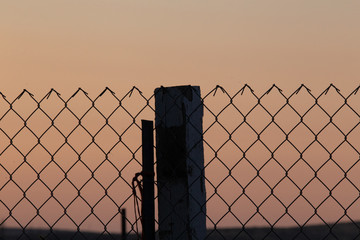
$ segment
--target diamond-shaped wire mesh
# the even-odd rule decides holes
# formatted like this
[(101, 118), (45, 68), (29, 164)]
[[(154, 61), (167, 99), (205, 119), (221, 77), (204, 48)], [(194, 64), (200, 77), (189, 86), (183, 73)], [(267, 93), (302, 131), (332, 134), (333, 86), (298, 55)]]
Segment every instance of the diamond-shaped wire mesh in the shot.
[[(207, 217), (208, 239), (345, 239), (340, 227), (347, 222), (348, 240), (360, 237), (360, 163), (360, 101), (357, 88), (346, 97), (332, 84), (316, 97), (304, 84), (288, 96), (275, 85), (263, 94), (258, 95), (246, 85), (232, 96), (220, 86), (203, 95), (204, 116), (203, 121), (203, 141), (205, 157), (205, 181), (207, 197)], [(141, 172), (141, 119), (155, 119), (154, 95), (146, 97), (135, 87), (120, 98), (108, 88), (95, 98), (91, 98), (81, 88), (66, 100), (53, 89), (39, 101), (25, 89), (14, 101), (9, 101), (4, 95), (0, 95), (0, 220), (3, 231), (14, 228), (22, 229), (14, 239), (31, 239), (31, 229), (48, 229), (45, 238), (61, 239), (58, 231), (64, 229), (73, 231), (69, 239), (88, 239), (87, 231), (96, 231), (95, 239), (118, 239), (120, 231), (121, 208), (127, 208), (128, 235), (137, 235), (136, 223), (140, 222), (139, 217), (135, 219), (131, 181), (136, 172)], [(290, 236), (282, 227), (295, 227)], [(322, 230), (311, 229), (313, 225), (322, 225)], [(254, 231), (252, 227), (264, 227), (262, 231)]]
[[(11, 103), (3, 95), (1, 101), (0, 134), (1, 144), (0, 167), (1, 171), (0, 202), (0, 216), (3, 228), (19, 228), (23, 230), (17, 238), (26, 239), (31, 237), (27, 230), (35, 228), (50, 229), (46, 238), (62, 239), (55, 231), (63, 229), (74, 231), (68, 238), (75, 239), (88, 238), (82, 233), (88, 231), (97, 231), (99, 237), (106, 236), (115, 239), (120, 232), (121, 208), (133, 209), (131, 180), (134, 174), (141, 170), (141, 128), (140, 124), (141, 118), (152, 118), (155, 112), (151, 105), (152, 97), (147, 100), (136, 87), (119, 99), (110, 89), (106, 88), (95, 100), (90, 98), (81, 88), (65, 101), (53, 88), (43, 99), (36, 100), (32, 94), (25, 90)], [(134, 224), (140, 219), (135, 219), (133, 211), (127, 211), (128, 234), (135, 234)]]
[[(219, 238), (228, 239), (223, 232), (216, 230), (222, 226), (237, 228), (229, 239), (354, 239), (360, 236), (359, 214), (360, 198), (358, 175), (359, 149), (359, 101), (356, 89), (347, 96), (343, 96), (335, 86), (331, 85), (318, 96), (314, 96), (308, 88), (303, 85), (287, 97), (275, 84), (262, 95), (258, 95), (247, 84), (232, 96), (219, 86), (204, 96), (204, 136), (207, 188), (208, 225), (216, 229), (211, 232)], [(282, 231), (282, 227), (294, 227), (291, 237)], [(341, 223), (347, 223), (347, 237), (340, 229)], [(266, 227), (256, 233), (247, 229), (257, 227)], [(320, 230), (308, 230), (314, 225), (325, 226)]]

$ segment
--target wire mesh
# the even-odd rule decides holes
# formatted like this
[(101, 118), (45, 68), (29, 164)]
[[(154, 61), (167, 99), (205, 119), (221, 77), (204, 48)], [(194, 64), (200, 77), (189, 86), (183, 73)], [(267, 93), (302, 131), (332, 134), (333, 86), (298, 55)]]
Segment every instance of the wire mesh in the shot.
[[(360, 237), (360, 181), (359, 146), (360, 140), (360, 100), (357, 94), (359, 87), (345, 97), (333, 84), (316, 96), (304, 84), (288, 96), (275, 84), (263, 94), (257, 94), (247, 84), (233, 95), (219, 86), (203, 95), (204, 119), (203, 141), (205, 156), (205, 181), (207, 196), (207, 216), (208, 239), (314, 239), (314, 232), (318, 234), (315, 239), (345, 239), (340, 229), (345, 222), (349, 240)], [(66, 100), (54, 88), (38, 101), (27, 89), (11, 102), (1, 93), (0, 103), (0, 219), (3, 229), (18, 228), (15, 239), (31, 239), (31, 229), (47, 229), (44, 239), (62, 239), (58, 230), (67, 229), (72, 231), (68, 239), (90, 239), (89, 231), (95, 231), (95, 239), (117, 239), (120, 232), (121, 208), (133, 209), (131, 181), (136, 172), (141, 171), (141, 119), (153, 119), (155, 114), (154, 95), (147, 97), (136, 86), (120, 98), (108, 88), (93, 99), (84, 90), (79, 89)], [(135, 226), (138, 221), (132, 211), (127, 211), (128, 236), (137, 235)], [(285, 237), (282, 227), (295, 227), (296, 231)], [(322, 231), (309, 231), (313, 225), (322, 225)], [(263, 231), (253, 231), (253, 227), (264, 227)], [(234, 229), (229, 236), (223, 228)]]

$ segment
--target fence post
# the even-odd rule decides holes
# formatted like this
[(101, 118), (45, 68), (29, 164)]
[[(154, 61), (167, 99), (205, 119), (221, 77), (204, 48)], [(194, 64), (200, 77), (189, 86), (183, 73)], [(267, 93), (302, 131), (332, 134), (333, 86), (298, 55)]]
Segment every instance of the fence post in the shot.
[(127, 238), (126, 222), (126, 209), (124, 208), (122, 209), (121, 210), (121, 238), (122, 240), (126, 240)]
[(155, 112), (157, 170), (159, 237), (160, 240), (177, 239), (185, 240), (196, 239), (203, 240), (206, 235), (206, 195), (204, 181), (204, 161), (202, 137), (202, 126), (203, 108), (199, 86), (177, 86), (179, 87), (157, 88), (155, 91)]
[(143, 169), (143, 195), (142, 204), (143, 238), (145, 240), (155, 240), (155, 225), (154, 194), (154, 148), (153, 121), (142, 120), (142, 147)]

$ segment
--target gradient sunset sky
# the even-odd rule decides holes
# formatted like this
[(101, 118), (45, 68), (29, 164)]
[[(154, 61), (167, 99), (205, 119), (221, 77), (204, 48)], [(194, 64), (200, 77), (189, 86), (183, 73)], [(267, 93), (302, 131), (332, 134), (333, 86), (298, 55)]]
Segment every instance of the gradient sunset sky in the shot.
[(346, 92), (358, 87), (360, 75), (360, 0), (273, 0), (196, 0), (168, 1), (163, 0), (145, 1), (123, 0), (59, 0), (55, 1), (43, 0), (0, 0), (0, 74), (1, 92), (10, 97), (15, 97), (25, 88), (34, 93), (45, 94), (52, 87), (67, 96), (74, 92), (78, 87), (82, 87), (92, 95), (96, 95), (107, 86), (118, 92), (127, 91), (134, 85), (151, 94), (153, 89), (161, 85), (167, 86), (188, 84), (199, 85), (206, 91), (218, 84), (230, 90), (238, 89), (245, 83), (252, 85), (254, 89), (265, 90), (275, 83), (285, 90), (293, 91), (303, 82), (316, 91), (322, 90), (333, 83)]
[[(275, 83), (288, 95), (294, 91), (304, 82), (316, 95), (333, 83), (346, 95), (360, 85), (360, 0), (144, 0), (0, 0), (0, 91), (11, 101), (25, 88), (35, 94), (35, 98), (40, 99), (53, 87), (66, 99), (80, 87), (87, 91), (93, 99), (107, 86), (121, 97), (135, 85), (149, 97), (158, 86), (189, 85), (200, 85), (204, 94), (219, 84), (231, 93), (235, 93), (245, 84), (249, 84), (260, 95)], [(230, 148), (222, 159), (238, 161), (238, 156)], [(208, 139), (223, 140), (220, 134), (215, 130), (204, 136)], [(207, 168), (210, 177), (221, 177), (214, 162), (215, 169)], [(244, 118), (223, 117), (235, 126)], [(338, 118), (351, 126), (350, 118), (340, 112)], [(18, 124), (9, 116), (8, 129), (13, 130), (12, 124)], [(212, 159), (212, 151), (205, 149), (206, 159)], [(322, 119), (315, 114), (308, 117), (321, 123)], [(222, 105), (214, 98), (209, 106)], [(218, 203), (214, 199), (209, 208), (215, 209)], [(277, 210), (269, 205), (269, 216)], [(94, 116), (91, 122), (94, 126), (99, 123)], [(33, 121), (41, 127), (47, 126), (40, 121)], [(113, 155), (119, 160), (121, 149)], [(286, 117), (285, 124), (292, 124), (285, 112)], [(298, 169), (299, 178), (303, 178), (303, 173)], [(104, 103), (104, 108), (111, 108), (110, 104)], [(276, 138), (269, 134), (269, 142)], [(134, 175), (128, 170), (129, 180)], [(20, 138), (19, 142), (32, 143)], [(267, 119), (259, 117), (257, 123)], [(332, 139), (328, 134), (323, 139)], [(256, 160), (259, 156), (255, 155), (251, 158)], [(219, 219), (224, 212), (218, 212)], [(307, 159), (317, 159), (316, 155)], [(233, 197), (239, 193), (232, 191)], [(284, 154), (285, 160), (290, 153)], [(66, 159), (65, 155), (57, 157)], [(208, 188), (209, 193), (214, 189)], [(139, 103), (129, 102), (134, 105)]]

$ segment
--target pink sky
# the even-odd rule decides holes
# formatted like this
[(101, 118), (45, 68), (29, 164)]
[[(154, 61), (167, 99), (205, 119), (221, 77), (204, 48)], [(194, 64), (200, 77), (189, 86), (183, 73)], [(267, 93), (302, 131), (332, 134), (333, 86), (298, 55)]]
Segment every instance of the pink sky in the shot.
[(106, 85), (119, 92), (136, 85), (151, 92), (160, 85), (179, 85), (188, 84), (199, 85), (208, 90), (218, 84), (230, 88), (241, 86), (245, 83), (252, 84), (255, 89), (265, 89), (276, 83), (287, 89), (293, 90), (301, 83), (307, 84), (313, 89), (323, 89), (332, 81), (346, 91), (358, 86), (360, 67), (360, 31), (358, 25), (360, 21), (360, 3), (356, 0), (337, 1), (333, 0), (305, 1), (284, 0), (268, 1), (263, 0), (225, 1), (163, 1), (140, 2), (127, 0), (118, 1), (110, 0), (48, 1), (44, 0), (26, 1), (17, 1), (5, 0), (0, 3), (0, 69), (1, 91), (14, 96), (24, 88), (37, 92), (44, 93), (53, 87), (64, 93), (69, 93), (80, 87), (84, 87), (88, 91), (95, 94)]

